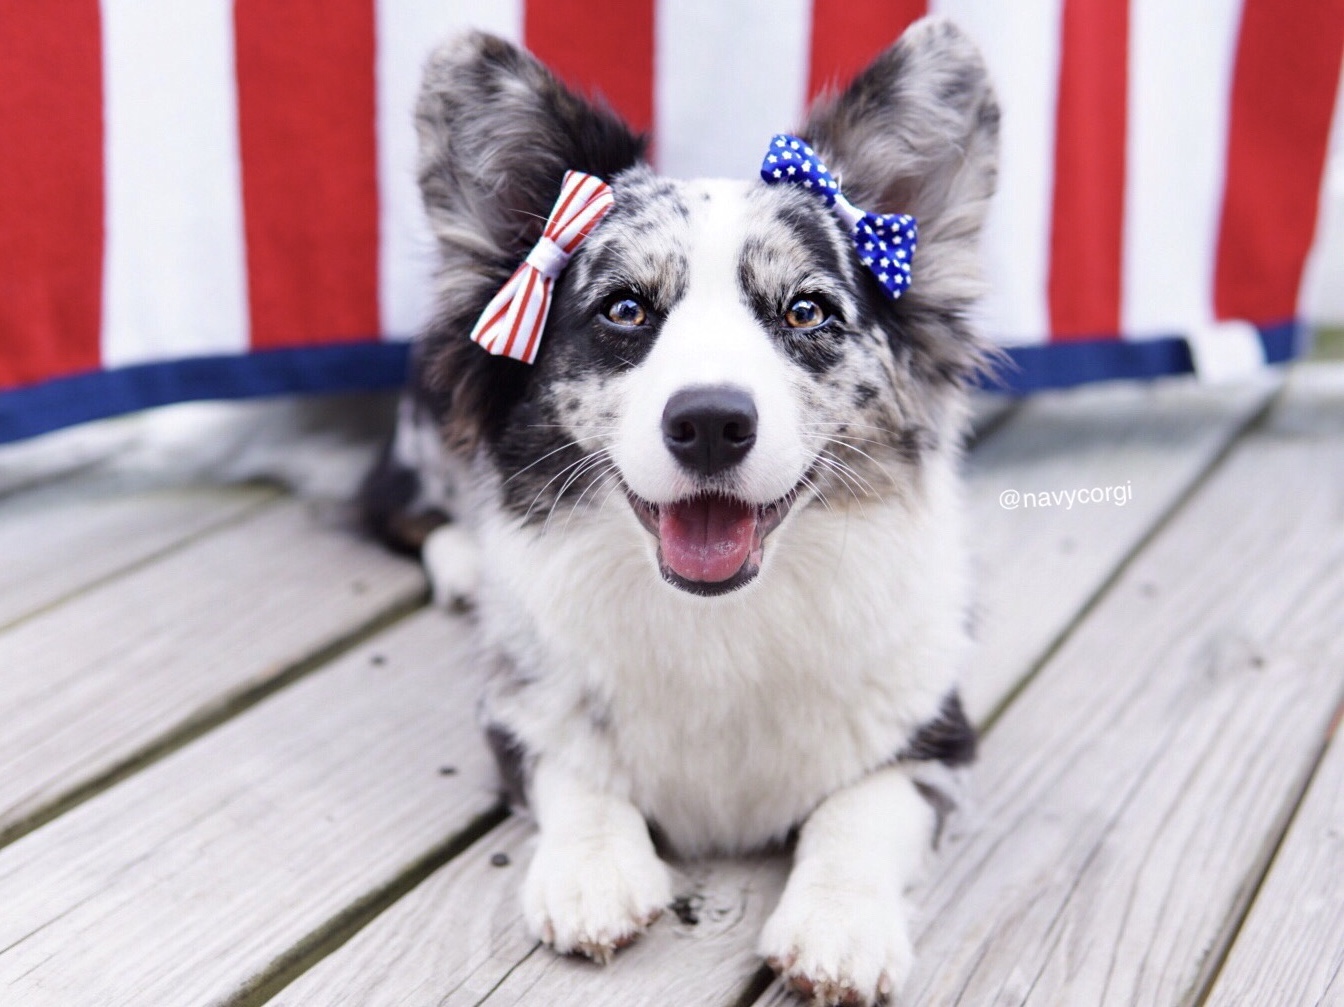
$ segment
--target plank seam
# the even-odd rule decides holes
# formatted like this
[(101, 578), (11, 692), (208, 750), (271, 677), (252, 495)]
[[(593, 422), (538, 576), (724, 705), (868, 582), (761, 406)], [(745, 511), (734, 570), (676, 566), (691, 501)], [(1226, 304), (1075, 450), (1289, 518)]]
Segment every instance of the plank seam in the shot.
[(302, 975), (343, 946), (365, 927), (442, 867), (499, 827), (511, 815), (502, 798), (495, 806), (472, 820), (463, 828), (429, 849), (400, 873), (382, 885), (376, 887), (316, 928), (246, 984), (234, 995), (221, 1002), (220, 1007), (259, 1007), (271, 1000)]
[(758, 1004), (764, 1004), (766, 998), (773, 988), (776, 976), (774, 971), (768, 966), (763, 964), (755, 972), (744, 987), (742, 993), (728, 1007), (753, 1007)]
[(370, 638), (402, 621), (425, 607), (429, 601), (428, 587), (421, 587), (414, 592), (396, 599), (353, 628), (285, 667), (265, 681), (222, 697), (204, 706), (159, 738), (148, 743), (102, 772), (0, 830), (0, 850), (184, 747), (345, 654)]
[(1335, 729), (1344, 715), (1344, 692), (1336, 698), (1334, 717), (1297, 787), (1291, 790), (1280, 817), (1282, 824), (1271, 842), (1266, 844), (1265, 854), (1249, 874), (1243, 898), (1229, 912), (1225, 929), (1217, 935), (1209, 954), (1207, 967), (1203, 974), (1197, 977), (1187, 1002), (1192, 1007), (1204, 1007), (1215, 990), (1224, 968), (1290, 834), (1308, 794), (1335, 739)]
[(473, 1007), (480, 1007), (488, 1001), (506, 982), (513, 974), (529, 960), (540, 948), (542, 944), (538, 942), (533, 944), (525, 954), (507, 970), (491, 987), (485, 994), (476, 1001)]
[(1202, 468), (1157, 517), (1144, 533), (1115, 565), (1100, 585), (1085, 599), (1069, 622), (1043, 649), (1039, 657), (1030, 664), (1027, 670), (989, 712), (978, 726), (981, 733), (987, 733), (1080, 627), (1153, 540), (1166, 529), (1222, 466), (1237, 447), (1251, 434), (1263, 427), (1285, 394), (1288, 382), (1280, 381), (1278, 385), (1252, 413), (1236, 427)]
[(992, 416), (981, 425), (972, 425), (965, 438), (965, 450), (969, 453), (982, 443), (995, 434), (1010, 420), (1020, 412), (1025, 401), (1023, 397), (1017, 396), (1003, 409)]
[[(208, 524), (187, 535), (78, 586), (6, 622), (0, 622), (0, 633), (7, 632), (106, 586), (112, 582), (135, 573), (179, 551), (254, 518), (265, 510), (274, 508), (288, 497), (276, 490), (252, 503), (244, 505), (240, 510), (224, 516), (214, 523)], [(0, 834), (0, 845), (4, 845), (3, 834)]]

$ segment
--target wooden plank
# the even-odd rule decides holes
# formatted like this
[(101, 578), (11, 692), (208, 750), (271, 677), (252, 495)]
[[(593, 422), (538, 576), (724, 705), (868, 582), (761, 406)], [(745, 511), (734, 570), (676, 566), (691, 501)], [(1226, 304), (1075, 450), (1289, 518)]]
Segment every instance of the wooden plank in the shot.
[[(1344, 1003), (1344, 739), (1338, 734), (1344, 707), (1339, 706), (1331, 727), (1331, 740), (1302, 803), (1279, 850), (1207, 1002), (1208, 1007), (1248, 1007)], [(1299, 416), (1298, 423), (1321, 422), (1322, 416)], [(1325, 417), (1325, 435), (1329, 435), (1331, 420)], [(1328, 485), (1321, 485), (1320, 492), (1329, 493)], [(1337, 608), (1332, 625), (1339, 625)], [(1337, 566), (1342, 557), (1336, 552), (1334, 560)], [(1322, 705), (1330, 694), (1322, 692)]]
[[(762, 965), (753, 950), (766, 915), (777, 901), (784, 877), (784, 857), (710, 861), (680, 866), (675, 870), (679, 912), (665, 914), (644, 937), (605, 968), (575, 957), (561, 958), (528, 939), (520, 910), (519, 889), (535, 844), (535, 831), (528, 821), (515, 818), (425, 882), (338, 951), (295, 982), (274, 1000), (275, 1007), (392, 1007), (404, 1004), (479, 1005), (583, 1004), (587, 1007), (632, 1007), (672, 1003), (697, 1005), (734, 1002)], [(492, 862), (499, 854), (508, 859), (504, 867)]]
[(999, 393), (982, 391), (973, 393), (971, 397), (970, 422), (971, 428), (970, 441), (974, 443), (988, 434), (1005, 420), (1023, 404), (1023, 399)]
[[(968, 517), (977, 586), (975, 621), (976, 650), (962, 693), (970, 716), (981, 723), (999, 706), (1157, 523), (1203, 474), (1278, 386), (1276, 382), (1211, 389), (1185, 379), (1143, 384), (1131, 383), (1045, 394), (1032, 398), (975, 448), (968, 465)], [(1107, 487), (1133, 491), (1126, 503), (1073, 503), (1005, 508), (1004, 493), (1055, 493)]]
[(238, 1002), (356, 923), (429, 856), (447, 857), (466, 829), (497, 804), (493, 763), (472, 721), (479, 678), (459, 656), (469, 651), (463, 623), (427, 610), (354, 650), (345, 657), (0, 852), (0, 999), (14, 1007), (220, 1004)]
[(0, 628), (228, 521), (277, 494), (274, 486), (240, 485), (251, 479), (284, 484), (310, 498), (344, 501), (352, 495), (392, 421), (389, 395), (354, 394), (244, 402), (186, 404), (82, 426), (0, 448)]
[(1208, 1007), (1284, 1007), (1288, 1005), (1336, 1004), (1344, 1002), (1344, 898), (1340, 889), (1344, 873), (1344, 747), (1336, 737), (1278, 854), (1207, 1003)]
[(143, 480), (99, 470), (0, 499), (0, 624), (0, 630), (85, 588), (171, 550), (276, 498), (277, 490), (255, 486), (205, 487), (146, 485)]
[(424, 577), (416, 564), (392, 556), (338, 528), (322, 527), (299, 502), (290, 501), (260, 512), (0, 633), (0, 837), (13, 837), (77, 794), (127, 769), (146, 756), (229, 714), (235, 705), (285, 679), (299, 664), (424, 596)]
[[(927, 889), (917, 895), (928, 922), (918, 942), (920, 963), (902, 1004), (1190, 1004), (1198, 1002), (1329, 730), (1344, 654), (1336, 616), (1344, 604), (1344, 450), (1344, 370), (1301, 375), (1267, 427), (1250, 435), (1128, 569), (989, 733), (977, 772), (978, 812), (951, 841)], [(785, 1003), (777, 990), (766, 1003)]]

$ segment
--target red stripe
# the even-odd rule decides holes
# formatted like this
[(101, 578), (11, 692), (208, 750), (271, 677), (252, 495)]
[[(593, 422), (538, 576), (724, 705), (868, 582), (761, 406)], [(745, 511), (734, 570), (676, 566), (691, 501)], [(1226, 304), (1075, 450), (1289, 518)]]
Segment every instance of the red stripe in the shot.
[(566, 173), (565, 181), (562, 185), (562, 194), (558, 203), (554, 206), (545, 226), (543, 236), (554, 241), (563, 227), (571, 204), (579, 197), (583, 189), (585, 178), (569, 184), (575, 173), (571, 171)]
[(97, 0), (48, 0), (40, 5), (26, 0), (0, 0), (0, 258), (0, 388), (98, 368), (100, 361), (101, 294), (104, 239), (103, 128), (100, 12)]
[(601, 198), (600, 192), (576, 213), (567, 226), (576, 228), (562, 249), (567, 254), (573, 254), (610, 209), (610, 202)]
[(1281, 322), (1295, 317), (1304, 263), (1313, 240), (1332, 113), (1344, 50), (1344, 0), (1322, 0), (1286, 6), (1274, 0), (1245, 0), (1231, 95), (1226, 177), (1214, 280), (1214, 305), (1218, 317), (1246, 319), (1258, 323)]
[(481, 328), (481, 334), (485, 335), (489, 334), (507, 313), (512, 300), (506, 300), (498, 309), (484, 324)]
[[(533, 361), (537, 351), (537, 345), (544, 326), (545, 317), (539, 317), (538, 322), (532, 326), (522, 359), (527, 362)], [(546, 279), (542, 279), (543, 289), (542, 297), (547, 307), (550, 298), (553, 281)]]
[(520, 298), (515, 298), (514, 302), (520, 305), (512, 326), (503, 348), (503, 355), (512, 356), (512, 351), (526, 316), (526, 307), (532, 297), (532, 292), (539, 275), (535, 269), (529, 269)]
[(568, 85), (582, 93), (603, 98), (637, 131), (651, 131), (654, 118), (654, 0), (628, 0), (607, 4), (598, 12), (589, 0), (528, 0), (525, 5), (524, 44), (543, 62), (550, 66)]
[(271, 347), (369, 338), (379, 333), (377, 257), (378, 252), (374, 72), (374, 14), (372, 0), (238, 0), (235, 9), (240, 141), (252, 337), (254, 347)]
[(903, 32), (908, 25), (927, 13), (927, 0), (813, 0), (808, 90), (809, 102), (824, 90), (842, 88)]
[(1120, 325), (1125, 171), (1128, 3), (1064, 0), (1056, 133), (1053, 213), (1051, 227), (1049, 298), (1052, 338), (1057, 341), (1118, 336)]

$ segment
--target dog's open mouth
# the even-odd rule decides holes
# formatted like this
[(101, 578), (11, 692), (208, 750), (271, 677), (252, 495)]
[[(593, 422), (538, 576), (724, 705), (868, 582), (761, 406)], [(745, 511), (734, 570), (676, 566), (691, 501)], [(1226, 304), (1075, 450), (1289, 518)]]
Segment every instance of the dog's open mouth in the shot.
[(662, 576), (676, 587), (699, 595), (720, 595), (748, 584), (760, 571), (764, 539), (782, 522), (793, 502), (795, 493), (761, 506), (718, 494), (701, 494), (668, 504), (653, 504), (629, 494), (630, 503), (639, 519), (658, 541), (658, 560)]

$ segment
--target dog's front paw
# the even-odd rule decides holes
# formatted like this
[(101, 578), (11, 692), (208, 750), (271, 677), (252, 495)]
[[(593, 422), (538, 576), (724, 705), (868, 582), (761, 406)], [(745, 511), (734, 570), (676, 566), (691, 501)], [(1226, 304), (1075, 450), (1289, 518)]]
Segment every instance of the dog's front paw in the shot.
[(670, 873), (648, 842), (633, 843), (617, 837), (588, 837), (579, 841), (547, 840), (544, 834), (524, 882), (523, 901), (526, 921), (532, 934), (561, 953), (580, 953), (602, 964), (609, 962), (614, 952), (632, 943), (662, 912), (671, 900)]
[(471, 533), (461, 524), (450, 523), (441, 525), (429, 533), (422, 547), (422, 560), (431, 584), (435, 604), (451, 611), (466, 611), (474, 606), (480, 575), (480, 556), (479, 547)]
[(907, 929), (905, 905), (900, 895), (885, 897), (879, 892), (817, 886), (809, 886), (798, 889), (788, 889), (762, 931), (759, 952), (788, 985), (816, 1007), (873, 1007), (887, 1002), (903, 985), (913, 965), (913, 951)]

